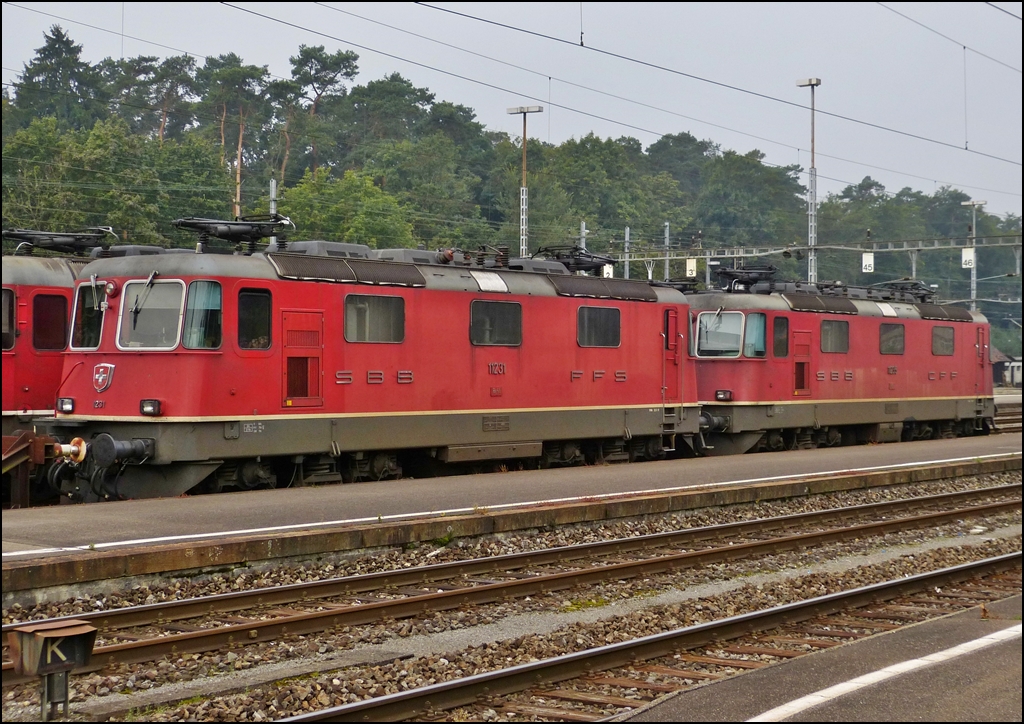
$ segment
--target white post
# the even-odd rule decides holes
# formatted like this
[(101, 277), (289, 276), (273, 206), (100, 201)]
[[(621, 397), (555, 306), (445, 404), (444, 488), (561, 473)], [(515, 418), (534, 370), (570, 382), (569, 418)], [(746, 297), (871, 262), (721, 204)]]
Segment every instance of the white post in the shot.
[[(271, 216), (277, 213), (277, 182), (273, 175), (270, 180), (270, 200), (269, 209)], [(277, 239), (276, 235), (269, 238), (270, 244), (276, 245)]]
[(580, 228), (580, 244), (581, 249), (586, 250), (586, 236), (588, 232), (586, 228), (585, 221), (581, 221)]
[(666, 258), (664, 264), (664, 281), (668, 281), (670, 277), (670, 263), (669, 259), (670, 239), (670, 226), (667, 220), (664, 224), (664, 242)]
[[(974, 262), (971, 267), (971, 286), (970, 290), (971, 304), (971, 311), (977, 311), (977, 268), (978, 265), (976, 248)], [(977, 204), (972, 204), (971, 248), (976, 247), (976, 214)]]
[(520, 232), (520, 258), (529, 258), (528, 233), (528, 190), (526, 186), (521, 187)]
[(630, 234), (629, 226), (625, 228), (624, 245), (624, 263), (625, 267), (624, 272), (624, 279), (630, 279), (630, 261), (629, 256)]

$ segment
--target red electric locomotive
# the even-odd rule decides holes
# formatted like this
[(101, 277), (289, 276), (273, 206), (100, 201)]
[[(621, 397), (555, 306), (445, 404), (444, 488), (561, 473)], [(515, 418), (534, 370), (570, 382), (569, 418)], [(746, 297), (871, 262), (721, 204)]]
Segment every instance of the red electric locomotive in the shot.
[(953, 306), (934, 304), (931, 290), (917, 282), (892, 283), (863, 289), (834, 284), (781, 283), (774, 280), (774, 267), (722, 270), (725, 289), (688, 296), (691, 307), (691, 353), (696, 365), (698, 397), (709, 427), (697, 441), (701, 453), (714, 455), (847, 444), (958, 436), (987, 431), (995, 414), (989, 354), (989, 327), (983, 315)]
[[(405, 250), (373, 252), (364, 246), (314, 241), (272, 244), (265, 253), (254, 253), (255, 240), (275, 232), (274, 219), (264, 222), (176, 221), (203, 233), (196, 252), (205, 252), (209, 236), (250, 243), (249, 253), (206, 253), (101, 259), (87, 266), (77, 287), (72, 332), (56, 418), (43, 426), (64, 441), (67, 460), (53, 476), (67, 496), (79, 500), (177, 495), (193, 489), (249, 488), (394, 477), (406, 466), (515, 461), (544, 465), (600, 460), (657, 458), (699, 430), (695, 379), (684, 353), (688, 308), (681, 292), (640, 282), (575, 275), (561, 263), (470, 254)], [(98, 306), (90, 302), (97, 290), (104, 299)]]

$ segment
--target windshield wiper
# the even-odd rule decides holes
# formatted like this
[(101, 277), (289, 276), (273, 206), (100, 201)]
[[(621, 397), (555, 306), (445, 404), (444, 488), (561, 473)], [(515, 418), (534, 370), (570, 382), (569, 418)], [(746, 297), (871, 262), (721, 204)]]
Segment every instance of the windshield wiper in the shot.
[(148, 297), (153, 287), (154, 281), (160, 272), (153, 270), (149, 276), (146, 282), (143, 295), (136, 295), (135, 302), (130, 312), (132, 316), (132, 329), (135, 330), (138, 316)]

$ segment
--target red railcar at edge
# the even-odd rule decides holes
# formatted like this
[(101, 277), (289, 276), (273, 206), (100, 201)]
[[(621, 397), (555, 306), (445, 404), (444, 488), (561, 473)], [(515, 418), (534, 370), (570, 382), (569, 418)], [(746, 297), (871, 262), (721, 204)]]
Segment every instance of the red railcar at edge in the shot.
[(74, 280), (85, 261), (54, 257), (4, 256), (2, 266), (2, 403), (3, 435), (7, 436), (17, 429), (31, 430), (33, 418), (52, 415), (63, 368), (63, 353), (66, 348)]

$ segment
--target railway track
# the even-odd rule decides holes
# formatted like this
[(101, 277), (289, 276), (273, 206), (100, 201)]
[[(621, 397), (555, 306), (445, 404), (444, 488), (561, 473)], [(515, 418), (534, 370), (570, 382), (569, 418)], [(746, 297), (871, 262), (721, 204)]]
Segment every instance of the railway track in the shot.
[(994, 421), (994, 431), (999, 433), (1018, 432), (1022, 430), (1022, 403), (1007, 404), (997, 405)]
[[(951, 521), (1020, 510), (1021, 484), (1017, 484), (806, 513), (522, 553), (276, 587), (69, 616), (88, 621), (100, 629), (91, 671), (112, 664), (156, 661), (161, 658), (271, 641), (287, 636), (313, 634), (341, 627), (419, 616), (426, 613), (541, 594), (604, 581), (655, 575), (682, 569), (812, 547), (833, 542), (937, 525)], [(11, 663), (3, 661), (3, 686), (28, 680), (14, 674)], [(15, 625), (3, 626), (4, 634)]]
[(662, 695), (787, 659), (1016, 595), (1021, 591), (1021, 552), (1006, 555), (658, 634), (317, 711), (281, 720), (290, 722), (439, 720), (480, 721), (499, 715), (515, 715), (559, 721), (598, 721), (637, 708)]

